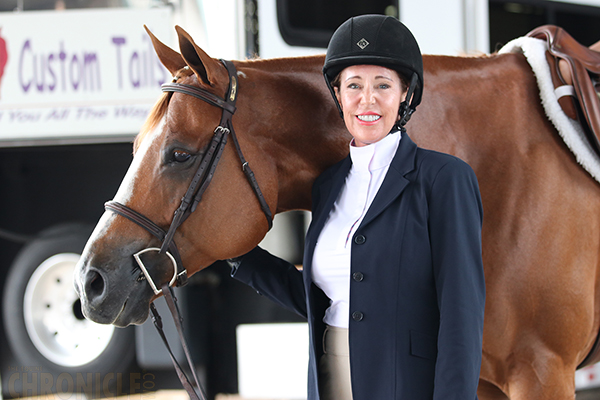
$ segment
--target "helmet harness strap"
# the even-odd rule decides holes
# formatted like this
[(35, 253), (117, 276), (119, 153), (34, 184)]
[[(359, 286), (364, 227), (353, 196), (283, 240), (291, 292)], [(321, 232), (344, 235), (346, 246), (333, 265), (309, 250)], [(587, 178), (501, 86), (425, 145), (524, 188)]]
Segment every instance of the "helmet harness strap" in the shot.
[(325, 73), (324, 77), (327, 84), (327, 86), (333, 98), (339, 113), (340, 116), (343, 120), (343, 111), (340, 104), (338, 100), (334, 89), (328, 76)]
[(394, 127), (402, 132), (406, 132), (404, 125), (409, 121), (417, 106), (413, 106), (414, 101), (408, 102), (412, 100), (415, 89), (418, 82), (418, 77), (416, 73), (413, 73), (411, 79), (410, 85), (409, 85), (405, 100), (401, 103), (399, 112), (400, 118)]

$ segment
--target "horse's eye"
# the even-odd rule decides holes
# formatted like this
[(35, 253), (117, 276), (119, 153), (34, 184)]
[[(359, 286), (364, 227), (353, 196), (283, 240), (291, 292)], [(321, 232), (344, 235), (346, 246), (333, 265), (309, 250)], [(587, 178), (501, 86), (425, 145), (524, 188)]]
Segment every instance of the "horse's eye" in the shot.
[(189, 160), (191, 156), (192, 155), (184, 151), (179, 150), (175, 150), (173, 153), (173, 161), (179, 163), (183, 163)]

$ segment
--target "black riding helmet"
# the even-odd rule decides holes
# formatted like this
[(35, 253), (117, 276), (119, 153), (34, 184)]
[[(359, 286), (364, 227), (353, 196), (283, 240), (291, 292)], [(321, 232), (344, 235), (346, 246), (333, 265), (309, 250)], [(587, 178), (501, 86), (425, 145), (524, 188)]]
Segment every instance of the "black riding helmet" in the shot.
[(394, 17), (379, 15), (364, 15), (351, 18), (342, 24), (334, 33), (329, 43), (323, 69), (324, 76), (341, 116), (343, 116), (341, 107), (335, 95), (332, 83), (340, 72), (348, 66), (365, 64), (382, 66), (396, 71), (410, 82), (407, 95), (407, 100), (402, 103), (399, 111), (400, 119), (398, 126), (402, 126), (407, 122), (421, 100), (423, 88), (423, 66), (421, 53), (418, 45), (414, 37), (407, 27)]

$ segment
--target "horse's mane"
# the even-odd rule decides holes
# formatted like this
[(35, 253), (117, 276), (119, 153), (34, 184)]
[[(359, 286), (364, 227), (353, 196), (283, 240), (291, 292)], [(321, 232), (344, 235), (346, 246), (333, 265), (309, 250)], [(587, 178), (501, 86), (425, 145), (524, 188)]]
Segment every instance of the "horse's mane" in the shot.
[[(170, 99), (173, 93), (174, 92), (164, 92), (162, 95), (153, 107), (148, 117), (134, 141), (133, 150), (134, 154), (148, 134), (156, 128), (166, 113)], [(173, 83), (180, 79), (193, 73), (189, 68), (183, 67), (173, 75)]]
[(146, 136), (156, 128), (166, 113), (171, 96), (173, 92), (165, 92), (154, 105), (149, 115), (136, 138), (135, 137), (133, 148), (134, 148), (133, 152), (135, 153)]

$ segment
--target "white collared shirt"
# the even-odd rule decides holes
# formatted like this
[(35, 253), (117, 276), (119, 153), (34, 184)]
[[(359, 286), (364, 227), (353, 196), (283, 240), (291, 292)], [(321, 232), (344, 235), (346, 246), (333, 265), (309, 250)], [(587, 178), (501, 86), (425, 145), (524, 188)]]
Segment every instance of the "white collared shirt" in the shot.
[(349, 303), (351, 248), (351, 239), (363, 220), (388, 171), (391, 162), (397, 150), (401, 137), (401, 132), (396, 132), (375, 143), (361, 147), (354, 146), (354, 140), (350, 145), (350, 154), (352, 165), (341, 191), (330, 212), (327, 220), (320, 234), (314, 251), (312, 267), (312, 280), (331, 299), (331, 303), (325, 314), (324, 321), (327, 325), (345, 328), (349, 327)]

